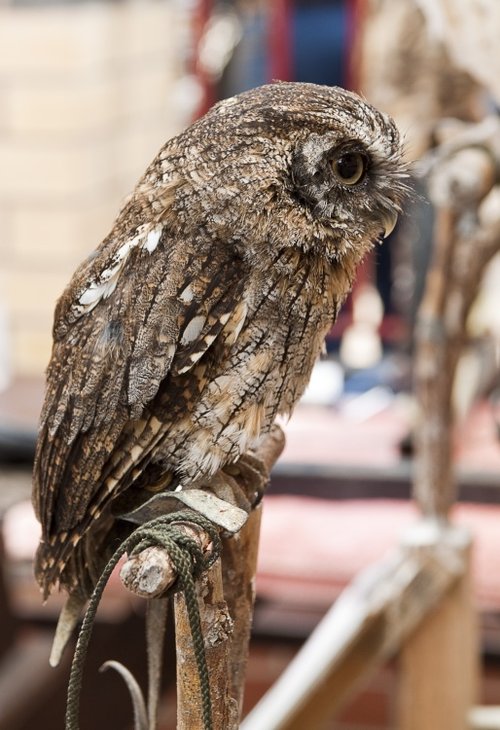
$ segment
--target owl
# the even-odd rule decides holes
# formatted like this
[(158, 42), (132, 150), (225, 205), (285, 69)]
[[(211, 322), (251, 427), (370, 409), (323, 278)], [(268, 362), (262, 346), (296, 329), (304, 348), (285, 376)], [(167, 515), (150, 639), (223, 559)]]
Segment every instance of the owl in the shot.
[(79, 267), (56, 305), (51, 356), (34, 467), (33, 502), (43, 530), (34, 571), (45, 598), (56, 584), (83, 598), (91, 593), (108, 547), (127, 529), (117, 517), (117, 504), (126, 497), (139, 502), (157, 492), (201, 487), (257, 445), (279, 415), (290, 415), (304, 390), (327, 333), (353, 283), (357, 266), (376, 241), (393, 229), (407, 190), (400, 138), (393, 122), (354, 94), (342, 89), (299, 83), (270, 84), (223, 101), (160, 150), (124, 206), (107, 238)]

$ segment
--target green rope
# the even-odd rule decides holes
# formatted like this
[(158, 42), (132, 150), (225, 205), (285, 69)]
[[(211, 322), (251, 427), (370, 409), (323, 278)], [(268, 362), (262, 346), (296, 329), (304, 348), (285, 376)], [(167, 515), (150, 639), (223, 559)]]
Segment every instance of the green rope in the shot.
[[(209, 676), (206, 658), (197, 597), (195, 579), (217, 559), (220, 553), (220, 542), (218, 530), (214, 525), (200, 514), (190, 510), (185, 510), (159, 517), (146, 524), (139, 527), (119, 546), (105, 567), (94, 589), (81, 626), (73, 658), (68, 686), (66, 716), (66, 730), (79, 730), (79, 704), (84, 664), (92, 631), (96, 613), (102, 594), (111, 574), (122, 556), (127, 552), (132, 557), (150, 546), (161, 546), (167, 551), (178, 574), (177, 580), (171, 591), (181, 590), (184, 594), (200, 684), (204, 730), (213, 730)], [(195, 523), (209, 534), (213, 547), (208, 560), (204, 555), (197, 542), (181, 531), (176, 523)]]

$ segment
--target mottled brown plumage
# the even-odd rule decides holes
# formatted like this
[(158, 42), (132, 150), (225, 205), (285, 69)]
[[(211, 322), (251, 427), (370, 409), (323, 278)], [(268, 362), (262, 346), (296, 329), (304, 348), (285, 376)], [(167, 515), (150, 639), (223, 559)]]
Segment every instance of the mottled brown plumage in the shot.
[(406, 189), (398, 134), (393, 122), (348, 91), (292, 82), (262, 87), (217, 104), (205, 117), (165, 145), (146, 172), (117, 219), (111, 233), (77, 271), (56, 307), (53, 345), (34, 471), (34, 504), (44, 532), (36, 560), (36, 575), (46, 595), (58, 581), (70, 591), (86, 595), (91, 589), (112, 537), (119, 536), (121, 527), (111, 514), (118, 498), (152, 495), (150, 491), (202, 485), (224, 466), (235, 462), (269, 429), (277, 414), (290, 414), (303, 391), (326, 334), (352, 284), (357, 264), (395, 217)]

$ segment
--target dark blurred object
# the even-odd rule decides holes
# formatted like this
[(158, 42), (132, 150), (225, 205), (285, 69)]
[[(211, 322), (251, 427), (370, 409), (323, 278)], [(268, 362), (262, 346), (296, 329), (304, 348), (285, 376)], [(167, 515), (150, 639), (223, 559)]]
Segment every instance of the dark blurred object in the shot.
[(0, 464), (17, 465), (28, 465), (32, 463), (34, 455), (36, 436), (35, 430), (27, 431), (8, 427), (0, 424)]
[[(66, 689), (71, 651), (66, 653), (60, 666), (53, 668), (48, 665), (48, 656), (52, 639), (52, 627), (31, 626), (23, 625), (23, 631), (18, 633), (16, 642), (0, 662), (0, 730), (52, 730), (63, 727), (66, 701)], [(131, 727), (133, 714), (127, 690), (119, 676), (113, 673), (101, 674), (98, 668), (110, 658), (126, 663), (128, 668), (138, 676), (146, 676), (146, 661), (144, 647), (144, 623), (142, 617), (131, 615), (124, 621), (116, 624), (96, 623), (86, 664), (82, 692), (80, 726), (81, 730), (102, 730)], [(167, 631), (168, 653), (164, 665), (164, 689), (173, 683), (175, 663), (173, 659), (173, 627)]]
[(6, 389), (0, 392), (0, 464), (13, 465), (31, 464), (33, 459), (38, 419), (41, 407), (43, 394), (43, 382), (42, 378), (19, 377), (14, 379)]
[(351, 37), (350, 10), (351, 3), (340, 0), (297, 0), (293, 5), (293, 11), (291, 15), (292, 29), (292, 63), (293, 79), (297, 81), (312, 82), (322, 84), (347, 86)]
[(0, 531), (0, 673), (2, 658), (13, 643), (14, 639), (14, 631), (16, 624), (15, 620), (10, 610), (4, 573), (4, 549), (2, 536)]

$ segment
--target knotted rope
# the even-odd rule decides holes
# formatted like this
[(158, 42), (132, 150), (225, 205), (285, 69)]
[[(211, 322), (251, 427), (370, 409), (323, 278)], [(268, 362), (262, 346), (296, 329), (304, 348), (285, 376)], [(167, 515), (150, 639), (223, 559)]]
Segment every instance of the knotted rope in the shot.
[[(97, 609), (105, 587), (114, 569), (125, 552), (133, 556), (152, 546), (159, 546), (167, 551), (179, 577), (168, 593), (180, 591), (184, 593), (200, 684), (203, 722), (205, 730), (213, 730), (209, 677), (207, 665), (196, 590), (196, 578), (216, 561), (220, 553), (221, 547), (218, 529), (212, 523), (200, 514), (190, 510), (185, 510), (161, 516), (137, 528), (117, 549), (105, 567), (92, 593), (79, 633), (71, 668), (67, 697), (66, 720), (66, 730), (79, 730), (79, 704), (83, 673), (83, 669)], [(203, 553), (198, 543), (179, 528), (179, 523), (189, 523), (197, 525), (210, 536), (213, 547), (208, 556)]]

